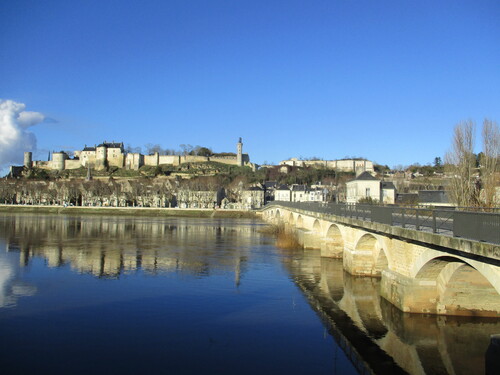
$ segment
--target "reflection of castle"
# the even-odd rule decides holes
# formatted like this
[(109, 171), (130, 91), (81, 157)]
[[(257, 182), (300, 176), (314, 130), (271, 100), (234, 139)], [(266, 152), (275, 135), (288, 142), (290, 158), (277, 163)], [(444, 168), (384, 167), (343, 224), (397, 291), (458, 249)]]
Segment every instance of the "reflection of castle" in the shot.
[(74, 158), (72, 159), (64, 152), (52, 152), (52, 160), (48, 161), (32, 161), (32, 152), (25, 152), (24, 161), (24, 166), (28, 168), (35, 167), (54, 170), (76, 169), (82, 167), (90, 166), (97, 169), (102, 169), (108, 166), (138, 170), (141, 166), (149, 166), (170, 165), (177, 166), (184, 163), (207, 162), (216, 162), (226, 164), (241, 166), (248, 166), (255, 167), (250, 162), (249, 154), (243, 154), (242, 149), (244, 146), (240, 137), (237, 146), (237, 153), (217, 153), (209, 156), (191, 155), (161, 155), (157, 152), (150, 155), (144, 155), (140, 153), (125, 152), (123, 143), (107, 142), (102, 143), (93, 147), (85, 146), (83, 150), (74, 152)]
[(21, 265), (27, 265), (32, 257), (40, 256), (45, 258), (49, 267), (57, 267), (69, 263), (73, 269), (82, 273), (90, 273), (98, 277), (118, 277), (121, 273), (133, 272), (139, 269), (152, 273), (176, 271), (199, 276), (204, 276), (216, 273), (234, 272), (236, 285), (240, 284), (240, 279), (245, 269), (251, 243), (255, 243), (255, 225), (237, 225), (221, 220), (171, 219), (138, 219), (118, 217), (68, 217), (64, 218), (56, 217), (15, 216), (8, 222), (0, 219), (0, 236), (7, 238), (7, 250), (19, 252)]
[(344, 272), (342, 260), (337, 259), (321, 258), (319, 253), (305, 252), (285, 258), (286, 267), (297, 284), (308, 298), (311, 305), (325, 321), (332, 322), (330, 330), (332, 335), (341, 345), (361, 373), (464, 374), (485, 373), (485, 356), (490, 340), (490, 335), (500, 332), (500, 320), (485, 318), (441, 316), (403, 313), (380, 297), (380, 279), (369, 277), (356, 277)]

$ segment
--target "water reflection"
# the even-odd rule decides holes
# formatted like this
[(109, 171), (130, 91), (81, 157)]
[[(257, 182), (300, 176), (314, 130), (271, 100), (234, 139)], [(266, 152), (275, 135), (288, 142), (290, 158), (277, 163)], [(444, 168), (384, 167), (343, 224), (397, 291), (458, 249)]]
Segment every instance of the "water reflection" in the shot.
[[(275, 249), (270, 245), (271, 239), (256, 233), (261, 223), (237, 220), (103, 217), (97, 216), (70, 217), (64, 216), (0, 215), (0, 248), (6, 248), (7, 252), (0, 251), (0, 308), (16, 306), (20, 297), (36, 294), (37, 290), (22, 273), (34, 263), (44, 261), (46, 266), (35, 267), (38, 273), (52, 268), (71, 269), (76, 272), (96, 276), (87, 279), (101, 283), (93, 286), (105, 292), (89, 294), (88, 300), (105, 306), (122, 290), (122, 295), (114, 299), (125, 326), (147, 314), (146, 324), (156, 316), (158, 326), (166, 326), (165, 316), (174, 323), (169, 330), (185, 332), (179, 329), (201, 321), (192, 337), (185, 336), (185, 346), (170, 358), (185, 354), (203, 329), (207, 335), (220, 334), (240, 336), (234, 325), (227, 331), (218, 323), (221, 313), (216, 307), (228, 310), (236, 309), (235, 299), (225, 300), (216, 293), (190, 299), (185, 293), (190, 287), (171, 280), (173, 291), (166, 284), (153, 291), (157, 286), (152, 279), (134, 288), (117, 282), (99, 279), (116, 279), (133, 273), (150, 275), (175, 273), (196, 281), (208, 281), (209, 276), (228, 276), (231, 289), (250, 284), (250, 270), (254, 272), (252, 292), (237, 300), (241, 310), (235, 310), (235, 314), (253, 323), (248, 325), (247, 339), (237, 342), (242, 345), (258, 341), (258, 346), (249, 346), (250, 351), (272, 342), (277, 335), (255, 337), (255, 321), (270, 321), (265, 330), (278, 329), (285, 315), (293, 324), (292, 332), (301, 332), (301, 341), (310, 329), (299, 330), (304, 318), (295, 314), (295, 301), (281, 304), (287, 292), (282, 279), (272, 276), (277, 273), (277, 263), (270, 266)], [(379, 296), (379, 279), (353, 277), (343, 271), (342, 261), (323, 258), (315, 251), (283, 251), (278, 259), (282, 261), (286, 272), (299, 287), (330, 333), (360, 373), (462, 374), (483, 373), (490, 334), (500, 333), (500, 323), (495, 319), (414, 315), (402, 313)], [(41, 296), (44, 283), (39, 284), (40, 305), (52, 304), (64, 307), (64, 323), (72, 313), (79, 316), (70, 299), (69, 303), (46, 299), (56, 282)], [(106, 309), (88, 315), (93, 318), (109, 312), (110, 320), (92, 328), (96, 335), (116, 319), (114, 309)], [(36, 320), (23, 320), (9, 337), (17, 337), (17, 330), (34, 325), (28, 332), (37, 332)], [(156, 338), (168, 348), (177, 343), (181, 334)], [(74, 283), (55, 297), (66, 301), (79, 281), (70, 281)], [(235, 344), (221, 349), (221, 356), (227, 357), (228, 347), (234, 348), (234, 359), (241, 355)], [(136, 336), (145, 329), (147, 339), (157, 330), (137, 325)], [(81, 326), (72, 323), (69, 328), (58, 332), (58, 336)], [(291, 363), (289, 352), (284, 350), (282, 361)], [(141, 304), (127, 301), (131, 297), (141, 298)], [(81, 286), (80, 295), (86, 295), (89, 286)], [(38, 307), (31, 310), (40, 314), (47, 310)], [(98, 309), (92, 304), (79, 302), (87, 308)], [(261, 264), (266, 273), (256, 266), (261, 256)], [(116, 347), (116, 342), (112, 339), (108, 348)], [(254, 298), (259, 298), (259, 308), (255, 307)], [(199, 352), (206, 350), (200, 340)], [(79, 335), (87, 335), (88, 326)], [(225, 323), (238, 321), (233, 317)], [(125, 339), (123, 345), (133, 345)], [(127, 337), (129, 327), (122, 333)], [(131, 317), (121, 311), (130, 311)], [(71, 280), (61, 276), (58, 280)], [(260, 310), (267, 305), (269, 310)]]
[(285, 266), (308, 298), (312, 307), (326, 320), (335, 326), (334, 330), (339, 330), (340, 339), (348, 338), (351, 349), (360, 356), (354, 355), (353, 362), (359, 362), (357, 368), (362, 371), (365, 366), (374, 369), (379, 373), (405, 371), (412, 374), (468, 374), (485, 372), (485, 354), (490, 343), (490, 335), (500, 332), (500, 322), (495, 319), (439, 316), (403, 313), (379, 296), (379, 279), (373, 278), (354, 277), (343, 271), (342, 261), (338, 260), (322, 258), (311, 252), (296, 252), (285, 259)]
[(335, 344), (331, 337), (324, 334), (324, 327), (283, 269), (272, 238), (256, 233), (262, 223), (248, 220), (186, 219), (103, 217), (83, 217), (12, 215), (0, 215), (0, 252), (7, 265), (3, 278), (7, 297), (12, 295), (16, 281), (33, 282), (39, 289), (34, 297), (18, 299), (16, 308), (0, 310), (0, 361), (4, 373), (99, 374), (128, 374), (151, 373), (196, 374), (204, 373), (233, 374), (277, 373), (296, 374), (310, 373), (331, 374), (333, 366), (344, 374), (356, 373), (349, 361), (339, 349), (334, 365), (333, 355)]
[[(125, 273), (136, 271), (140, 269), (153, 274), (160, 272), (182, 272), (201, 277), (230, 270), (235, 273), (235, 282), (238, 286), (244, 272), (250, 246), (255, 245), (255, 238), (250, 237), (256, 230), (256, 226), (240, 226), (229, 220), (183, 219), (167, 219), (107, 217), (66, 217), (18, 215), (0, 218), (0, 236), (6, 238), (8, 252), (20, 252), (20, 266), (27, 266), (33, 257), (44, 257), (49, 267), (59, 267), (67, 264), (80, 273), (90, 273), (98, 277), (116, 278)], [(204, 249), (200, 249), (200, 243), (211, 244)]]

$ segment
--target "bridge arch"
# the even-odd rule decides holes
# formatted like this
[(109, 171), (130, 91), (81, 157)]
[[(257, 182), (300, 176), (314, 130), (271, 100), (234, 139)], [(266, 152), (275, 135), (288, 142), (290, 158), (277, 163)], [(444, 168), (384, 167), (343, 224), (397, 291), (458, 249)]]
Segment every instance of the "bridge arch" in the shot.
[(496, 280), (492, 280), (493, 273), (489, 272), (482, 272), (476, 268), (467, 260), (452, 256), (439, 256), (431, 259), (425, 264), (421, 268), (415, 276), (417, 280), (429, 283), (433, 283), (434, 287), (427, 292), (427, 297), (436, 301), (436, 314), (456, 315), (500, 317), (500, 294), (498, 290), (500, 279), (500, 275), (497, 274)]
[(312, 228), (315, 233), (320, 234), (321, 232), (321, 225), (319, 220), (317, 219), (316, 219), (313, 224), (313, 227)]
[(352, 269), (355, 270), (355, 274), (366, 275), (368, 276), (381, 277), (383, 270), (389, 267), (389, 262), (385, 251), (379, 242), (376, 236), (370, 233), (365, 233), (357, 240), (354, 251), (351, 255), (352, 259), (351, 260)]
[(326, 251), (321, 255), (325, 256), (337, 258), (341, 258), (343, 256), (344, 248), (344, 241), (342, 233), (338, 225), (332, 223), (328, 228), (325, 237), (325, 243)]
[(288, 223), (290, 226), (294, 226), (295, 224), (294, 216), (292, 212), (290, 212), (288, 216)]
[(298, 215), (296, 222), (296, 227), (299, 228), (304, 228), (304, 221), (301, 215)]

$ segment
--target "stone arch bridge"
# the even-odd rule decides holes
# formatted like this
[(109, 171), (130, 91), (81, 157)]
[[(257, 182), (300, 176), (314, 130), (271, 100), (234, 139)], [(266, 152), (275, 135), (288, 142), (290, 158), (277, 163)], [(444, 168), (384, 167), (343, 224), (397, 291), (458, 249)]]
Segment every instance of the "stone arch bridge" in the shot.
[(404, 312), (493, 317), (500, 317), (500, 245), (439, 234), (432, 231), (419, 231), (419, 222), (413, 228), (403, 227), (322, 212), (307, 205), (281, 203), (275, 202), (261, 210), (262, 218), (267, 222), (286, 225), (296, 233), (302, 245), (307, 249), (319, 249), (323, 257), (342, 258), (344, 269), (352, 275), (377, 277), (381, 278), (380, 295)]

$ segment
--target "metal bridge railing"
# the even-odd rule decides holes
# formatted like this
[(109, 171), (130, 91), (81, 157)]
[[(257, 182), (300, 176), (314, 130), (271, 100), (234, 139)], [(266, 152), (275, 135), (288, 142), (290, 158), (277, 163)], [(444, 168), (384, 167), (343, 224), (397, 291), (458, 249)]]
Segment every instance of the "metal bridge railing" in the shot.
[(359, 204), (353, 205), (317, 202), (296, 202), (274, 201), (267, 204), (287, 207), (351, 218), (365, 221), (374, 222), (416, 230), (486, 242), (500, 244), (500, 213), (494, 212), (485, 212), (469, 211), (463, 208), (448, 207), (444, 208), (431, 208), (366, 205)]

